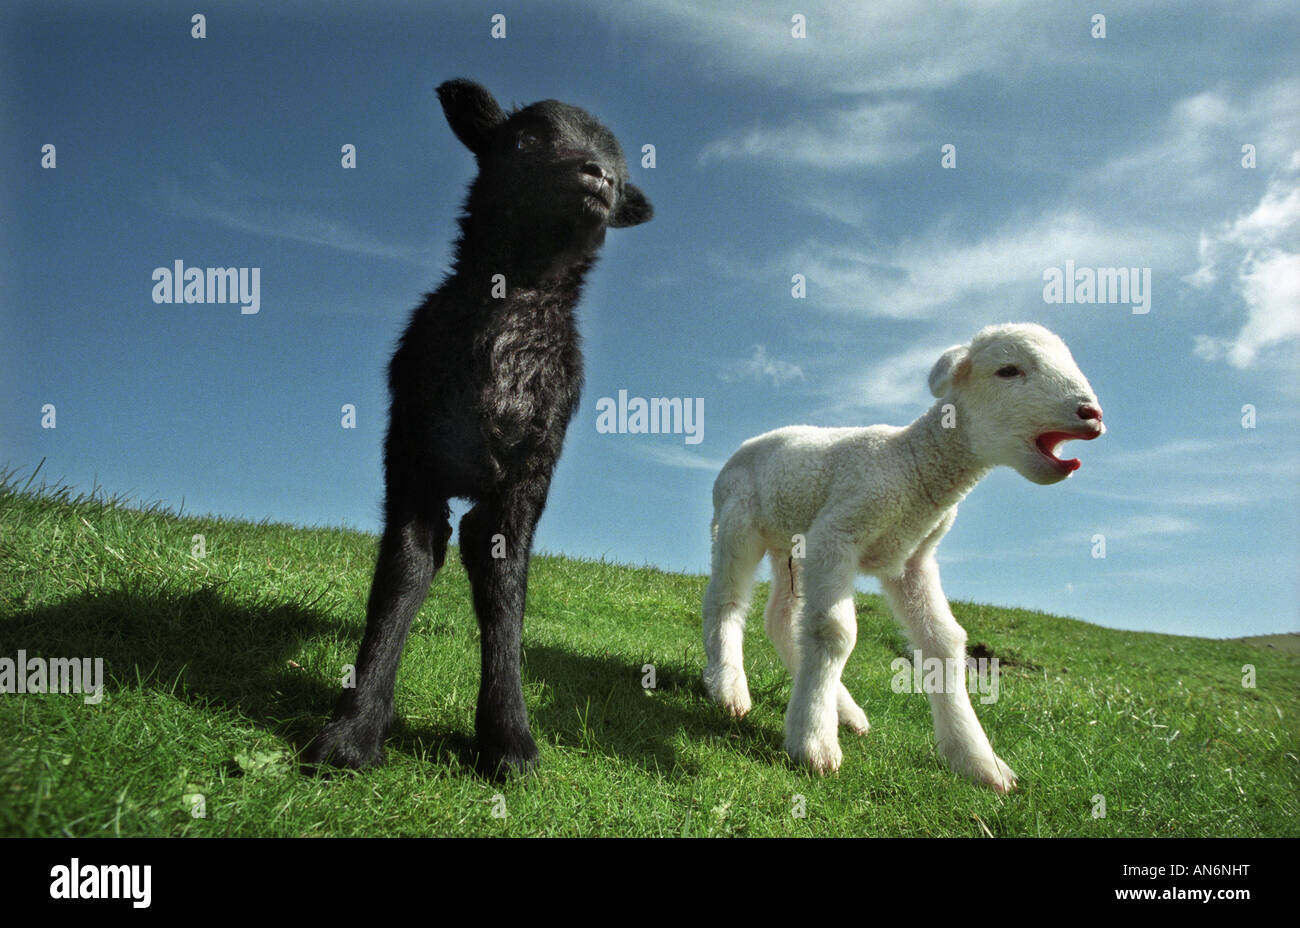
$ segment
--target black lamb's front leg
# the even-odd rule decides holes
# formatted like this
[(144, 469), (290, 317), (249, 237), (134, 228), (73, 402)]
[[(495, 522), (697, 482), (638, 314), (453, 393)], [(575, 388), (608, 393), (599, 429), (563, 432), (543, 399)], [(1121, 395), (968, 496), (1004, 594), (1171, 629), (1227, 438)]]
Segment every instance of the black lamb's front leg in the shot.
[(531, 734), (523, 696), (520, 664), (522, 631), (533, 530), (544, 506), (546, 489), (543, 485), (539, 492), (525, 493), (521, 487), (507, 497), (482, 501), (463, 517), (460, 528), (461, 553), (472, 587), (474, 604), (481, 631), (481, 675), (476, 718), (479, 772), (491, 777), (528, 772), (540, 762), (540, 754)]
[(380, 544), (380, 549), (367, 607), (367, 624), (355, 666), (355, 686), (343, 689), (330, 721), (315, 738), (306, 754), (308, 762), (360, 769), (382, 762), (384, 739), (391, 721), (397, 670), (412, 620), (426, 597), (431, 581), (442, 565), (451, 531), (445, 501), (440, 519), (430, 521), (402, 512), (390, 512)]

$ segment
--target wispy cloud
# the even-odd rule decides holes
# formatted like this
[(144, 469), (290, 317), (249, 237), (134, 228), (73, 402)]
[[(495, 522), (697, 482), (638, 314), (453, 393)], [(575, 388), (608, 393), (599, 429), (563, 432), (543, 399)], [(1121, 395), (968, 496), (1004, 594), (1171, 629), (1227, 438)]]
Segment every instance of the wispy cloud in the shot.
[[(997, 72), (1011, 62), (1045, 58), (1052, 52), (1047, 38), (1059, 25), (1059, 12), (1028, 0), (1010, 0), (997, 6), (995, 27), (991, 26), (989, 7), (955, 0), (920, 0), (824, 5), (815, 1), (797, 8), (779, 0), (753, 0), (732, 4), (695, 3), (688, 0), (626, 0), (617, 4), (594, 4), (594, 11), (629, 31), (653, 30), (698, 56), (699, 66), (708, 72), (741, 75), (771, 85), (800, 85), (837, 93), (873, 93), (943, 89), (976, 74)], [(792, 16), (798, 10), (806, 19), (806, 39), (792, 37)]]
[(301, 242), (346, 252), (426, 265), (433, 244), (413, 245), (385, 242), (340, 220), (293, 205), (279, 205), (268, 202), (251, 191), (226, 169), (214, 167), (214, 172), (222, 178), (223, 195), (204, 198), (192, 193), (174, 179), (163, 180), (158, 185), (154, 205), (163, 212), (260, 236)]
[(929, 371), (947, 346), (926, 345), (914, 347), (872, 363), (869, 372), (864, 375), (847, 378), (836, 390), (841, 409), (857, 408), (908, 409), (914, 415), (934, 401), (928, 392), (927, 382)]
[(856, 169), (906, 160), (921, 151), (928, 142), (918, 137), (928, 122), (912, 103), (890, 101), (864, 103), (854, 108), (827, 113), (814, 113), (796, 121), (773, 127), (755, 127), (736, 136), (722, 138), (708, 144), (698, 157), (702, 164), (721, 159), (756, 159), (828, 169)]
[(783, 258), (783, 264), (807, 276), (809, 296), (828, 309), (874, 317), (928, 319), (942, 311), (946, 320), (964, 314), (974, 319), (986, 316), (985, 305), (974, 301), (1002, 295), (1022, 305), (1042, 305), (1043, 271), (1071, 259), (1081, 266), (1154, 266), (1168, 260), (1175, 246), (1170, 233), (1137, 226), (1120, 227), (1100, 222), (1077, 208), (1067, 207), (1026, 220), (1015, 220), (970, 241), (951, 229), (938, 228), (923, 237), (871, 250), (856, 246), (810, 241)]
[(667, 467), (694, 470), (718, 472), (725, 463), (725, 459), (712, 458), (696, 454), (678, 445), (654, 444), (647, 442), (638, 442), (633, 447), (636, 453), (646, 459)]
[(1198, 524), (1187, 518), (1166, 514), (1145, 514), (1133, 516), (1124, 517), (1107, 525), (1101, 530), (1108, 540), (1128, 540), (1158, 536), (1181, 535), (1199, 530)]
[(1137, 466), (1145, 470), (1171, 459), (1198, 459), (1223, 455), (1241, 443), (1237, 441), (1220, 438), (1207, 439), (1199, 438), (1181, 438), (1141, 448), (1111, 452), (1106, 455), (1106, 465), (1118, 467), (1129, 465)]
[(1300, 136), (1300, 112), (1294, 105), (1300, 94), (1300, 79), (1288, 77), (1242, 93), (1219, 85), (1173, 101), (1159, 123), (1156, 137), (1112, 158), (1085, 178), (1086, 186), (1122, 187), (1142, 191), (1144, 197), (1131, 201), (1134, 207), (1144, 203), (1159, 204), (1164, 209), (1219, 202), (1232, 191), (1225, 183), (1225, 167), (1243, 173), (1238, 161), (1243, 143), (1253, 144), (1262, 169), (1286, 162)]
[(1079, 551), (1080, 546), (1092, 544), (1093, 536), (1099, 534), (1104, 536), (1107, 545), (1116, 542), (1132, 543), (1139, 542), (1153, 543), (1156, 539), (1186, 535), (1200, 531), (1202, 526), (1190, 519), (1165, 513), (1132, 514), (1100, 518), (1093, 524), (1075, 531), (1060, 534), (1053, 541), (1045, 542), (1048, 547), (1057, 546), (1065, 550)]
[(775, 386), (779, 387), (792, 381), (805, 379), (801, 368), (797, 365), (770, 357), (762, 344), (756, 346), (750, 359), (726, 362), (719, 373), (721, 379), (728, 382), (746, 381), (757, 382), (769, 378)]
[(1169, 491), (1161, 490), (1140, 493), (1088, 488), (1076, 490), (1081, 494), (1092, 497), (1116, 502), (1176, 508), (1204, 508), (1225, 507), (1236, 508), (1260, 503), (1258, 495), (1232, 489), (1224, 489), (1220, 487), (1204, 488)]
[(1042, 563), (1052, 559), (1077, 560), (1081, 555), (1086, 557), (1094, 543), (1094, 535), (1102, 534), (1108, 547), (1113, 544), (1156, 546), (1159, 541), (1192, 534), (1201, 531), (1201, 526), (1193, 520), (1174, 515), (1156, 513), (1100, 519), (1095, 523), (1052, 535), (1004, 544), (993, 541), (976, 545), (941, 545), (937, 554), (942, 565), (970, 562), (1017, 563), (1035, 562)]
[(1291, 503), (1300, 493), (1300, 484), (1295, 479), (1295, 462), (1290, 431), (1280, 431), (1275, 424), (1268, 432), (1238, 429), (1238, 436), (1210, 438), (1181, 438), (1125, 450), (1100, 449), (1088, 466), (1095, 479), (1078, 485), (1075, 492), (1093, 499), (1119, 505), (1111, 507), (1117, 512), (1134, 508), (1174, 515), (1191, 511), (1262, 511), (1283, 502)]

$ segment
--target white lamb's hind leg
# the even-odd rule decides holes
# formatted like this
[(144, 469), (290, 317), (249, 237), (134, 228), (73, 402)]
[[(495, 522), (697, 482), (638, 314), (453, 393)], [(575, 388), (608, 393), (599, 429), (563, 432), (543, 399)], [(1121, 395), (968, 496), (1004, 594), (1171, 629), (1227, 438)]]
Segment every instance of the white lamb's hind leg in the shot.
[(772, 550), (769, 555), (772, 573), (771, 590), (764, 614), (764, 628), (787, 671), (793, 675), (797, 668), (797, 653), (794, 640), (794, 617), (800, 603), (794, 592), (788, 552)]
[(837, 713), (839, 724), (848, 728), (858, 735), (864, 735), (871, 729), (866, 712), (856, 702), (842, 682), (838, 685), (837, 704)]
[[(857, 568), (852, 558), (842, 558), (839, 551), (832, 548), (815, 561), (811, 557), (802, 565), (805, 599), (798, 627), (798, 664), (786, 719), (786, 748), (792, 759), (820, 774), (836, 771), (843, 760), (837, 732), (841, 686), (840, 676), (856, 641), (856, 619), (853, 601), (853, 580)], [(809, 551), (813, 551), (814, 540), (809, 537)]]
[[(772, 574), (772, 588), (765, 613), (765, 629), (787, 670), (794, 676), (798, 668), (798, 661), (795, 632), (802, 605), (802, 599), (798, 591), (799, 568), (797, 562), (791, 561), (789, 552), (773, 551), (770, 555)], [(839, 723), (859, 735), (867, 734), (870, 727), (867, 715), (858, 705), (842, 682), (839, 682), (837, 697), (837, 714)]]
[(704, 672), (704, 682), (711, 698), (734, 716), (743, 717), (752, 707), (743, 665), (743, 632), (749, 608), (755, 570), (764, 552), (763, 542), (745, 526), (723, 517), (715, 529), (712, 573), (703, 600), (703, 633), (707, 662)]
[(1013, 770), (995, 754), (970, 702), (966, 674), (966, 633), (955, 620), (940, 586), (938, 568), (932, 556), (908, 565), (903, 577), (880, 580), (896, 617), (905, 628), (914, 648), (920, 652), (922, 661), (937, 658), (944, 662), (944, 686), (928, 694), (934, 722), (938, 749), (954, 771), (1001, 792), (1008, 792), (1017, 786), (1017, 777)]

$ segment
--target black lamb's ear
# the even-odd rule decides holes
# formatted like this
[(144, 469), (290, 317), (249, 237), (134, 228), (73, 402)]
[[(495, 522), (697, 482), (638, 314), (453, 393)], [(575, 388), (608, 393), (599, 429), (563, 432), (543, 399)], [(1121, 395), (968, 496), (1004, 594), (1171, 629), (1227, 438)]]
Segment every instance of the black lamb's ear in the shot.
[(608, 225), (615, 228), (635, 226), (646, 222), (653, 218), (654, 212), (652, 204), (641, 190), (631, 183), (627, 183), (624, 187), (624, 191), (617, 208), (609, 220)]
[(483, 150), (492, 131), (507, 119), (506, 115), (490, 92), (476, 82), (464, 79), (454, 79), (443, 83), (436, 90), (449, 125), (460, 141), (476, 156)]

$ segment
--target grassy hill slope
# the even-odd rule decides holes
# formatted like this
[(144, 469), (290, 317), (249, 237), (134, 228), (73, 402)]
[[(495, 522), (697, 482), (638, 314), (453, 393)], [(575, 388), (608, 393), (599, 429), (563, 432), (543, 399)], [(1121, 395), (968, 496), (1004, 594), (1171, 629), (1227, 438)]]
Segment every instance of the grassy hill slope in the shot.
[[(745, 721), (731, 722), (703, 698), (699, 606), (705, 578), (552, 557), (534, 559), (525, 629), (525, 695), (545, 764), (537, 775), (503, 784), (488, 783), (470, 772), (479, 638), (464, 573), (453, 553), (413, 627), (400, 676), (387, 765), (359, 776), (303, 777), (294, 757), (327, 716), (360, 637), (376, 539), (365, 534), (189, 517), (53, 492), (25, 493), (5, 479), (0, 486), (0, 657), (103, 657), (107, 682), (102, 703), (67, 694), (0, 694), (0, 835), (950, 835), (1211, 836), (1300, 835), (1300, 655), (1247, 643), (1125, 632), (1021, 610), (954, 602), (975, 652), (1001, 660), (1000, 700), (977, 710), (997, 751), (1020, 774), (1021, 791), (1003, 798), (958, 778), (936, 757), (926, 696), (892, 692), (890, 662), (907, 648), (878, 597), (859, 597), (859, 637), (844, 678), (872, 721), (864, 738), (841, 733), (845, 765), (837, 776), (819, 779), (790, 767), (781, 745), (789, 679), (762, 632), (760, 588), (747, 634), (747, 665), (756, 708)], [(645, 664), (654, 665), (655, 689), (642, 688)], [(1254, 666), (1255, 687), (1243, 686), (1243, 665)]]

